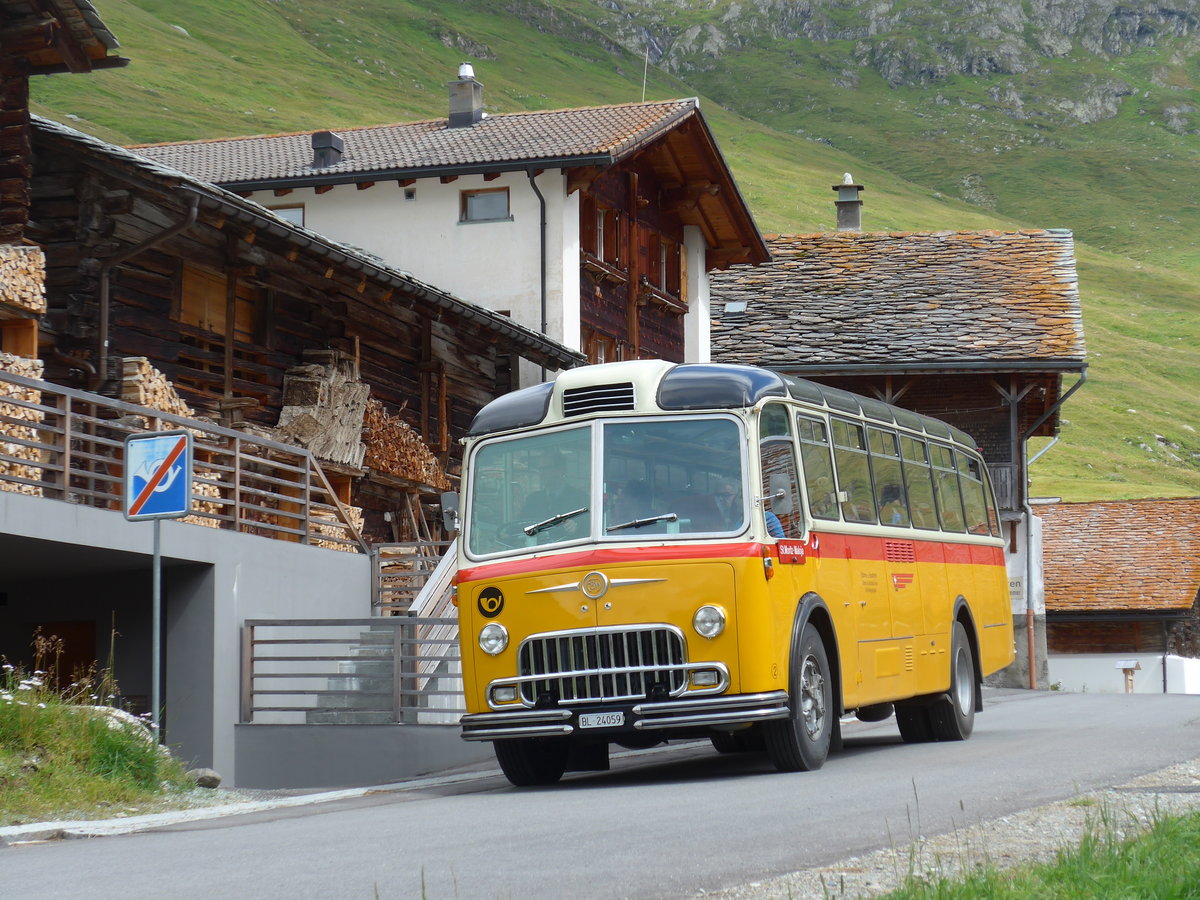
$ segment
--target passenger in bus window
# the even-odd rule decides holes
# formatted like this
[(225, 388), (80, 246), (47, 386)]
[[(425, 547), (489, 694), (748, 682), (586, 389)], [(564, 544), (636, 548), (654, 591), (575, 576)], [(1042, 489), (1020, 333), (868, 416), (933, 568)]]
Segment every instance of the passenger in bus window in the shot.
[(718, 483), (714, 497), (725, 530), (732, 530), (741, 526), (742, 520), (742, 500), (737, 486), (732, 479), (723, 479)]
[(880, 520), (883, 525), (908, 525), (908, 513), (907, 506), (904, 502), (901, 488), (894, 484), (889, 484), (882, 487), (881, 492), (881, 499)]
[(782, 523), (780, 519), (774, 512), (764, 507), (764, 516), (767, 530), (769, 535), (774, 538), (781, 539), (785, 537), (785, 531)]

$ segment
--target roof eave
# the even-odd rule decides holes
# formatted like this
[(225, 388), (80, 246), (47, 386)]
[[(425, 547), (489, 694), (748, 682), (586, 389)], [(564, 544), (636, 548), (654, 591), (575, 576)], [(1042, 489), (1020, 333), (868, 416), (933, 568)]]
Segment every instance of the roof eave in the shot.
[(285, 188), (302, 188), (394, 180), (493, 174), (511, 172), (525, 172), (531, 169), (562, 169), (613, 165), (614, 159), (610, 153), (593, 154), (497, 161), (478, 163), (332, 172), (321, 174), (213, 182), (224, 189), (235, 192), (249, 192)]
[(793, 362), (764, 360), (759, 365), (785, 374), (804, 376), (815, 375), (933, 374), (973, 372), (988, 373), (1011, 372), (1050, 372), (1055, 373), (1082, 372), (1087, 369), (1087, 363), (1079, 359), (1065, 358), (1051, 359), (1014, 360), (992, 359), (968, 360), (935, 360), (903, 362), (892, 360), (876, 363), (859, 362), (802, 364)]

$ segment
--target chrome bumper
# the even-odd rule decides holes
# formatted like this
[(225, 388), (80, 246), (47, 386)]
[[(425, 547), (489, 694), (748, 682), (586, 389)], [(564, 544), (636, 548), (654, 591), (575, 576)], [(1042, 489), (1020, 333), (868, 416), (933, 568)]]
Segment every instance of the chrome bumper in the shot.
[(508, 711), (463, 715), (460, 721), (463, 729), (462, 738), (471, 742), (510, 738), (567, 736), (577, 733), (578, 712), (597, 712), (620, 709), (626, 713), (626, 724), (620, 727), (587, 729), (588, 733), (597, 737), (624, 732), (693, 728), (722, 725), (749, 724), (761, 721), (786, 718), (789, 714), (788, 697), (785, 690), (755, 694), (672, 699), (664, 701), (644, 701), (629, 705), (584, 706), (580, 708), (527, 709), (519, 708)]

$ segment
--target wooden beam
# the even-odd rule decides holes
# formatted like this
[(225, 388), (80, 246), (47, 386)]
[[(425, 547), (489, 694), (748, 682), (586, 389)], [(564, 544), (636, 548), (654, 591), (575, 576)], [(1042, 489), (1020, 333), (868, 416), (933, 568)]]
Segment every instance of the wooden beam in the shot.
[(416, 183), (416, 179), (412, 178), (404, 178), (397, 181), (398, 186), (402, 187), (402, 188), (411, 186)]
[(367, 190), (375, 185), (374, 181), (357, 182), (355, 186), (358, 191)]
[(333, 189), (334, 185), (319, 185), (314, 188), (315, 194), (320, 195), (327, 193)]
[(487, 173), (483, 176), (485, 182), (490, 182), (495, 180), (499, 178), (502, 173), (498, 172), (491, 172)]
[(457, 180), (458, 176), (454, 175), (444, 175), (439, 178), (440, 184), (449, 184)]
[(274, 196), (279, 197), (287, 196), (293, 192), (293, 188), (277, 188), (273, 190)]

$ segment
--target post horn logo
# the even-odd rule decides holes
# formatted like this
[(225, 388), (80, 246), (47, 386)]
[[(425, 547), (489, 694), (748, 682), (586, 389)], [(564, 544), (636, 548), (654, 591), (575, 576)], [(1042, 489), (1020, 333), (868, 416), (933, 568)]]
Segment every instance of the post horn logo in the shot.
[(609, 580), (607, 576), (596, 570), (585, 575), (581, 583), (581, 591), (589, 598), (595, 600), (603, 596), (607, 592), (609, 585)]
[(479, 593), (477, 600), (477, 607), (481, 615), (487, 618), (494, 618), (502, 612), (504, 605), (504, 596), (498, 587), (486, 587)]

